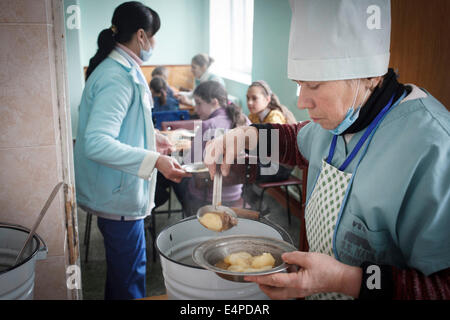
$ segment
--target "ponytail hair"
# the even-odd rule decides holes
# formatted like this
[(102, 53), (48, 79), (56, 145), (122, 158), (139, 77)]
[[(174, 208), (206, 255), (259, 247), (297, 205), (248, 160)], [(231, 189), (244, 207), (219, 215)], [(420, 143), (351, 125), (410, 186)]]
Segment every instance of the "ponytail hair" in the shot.
[(86, 81), (94, 70), (111, 52), (114, 48), (116, 44), (113, 31), (109, 28), (110, 29), (105, 29), (101, 31), (98, 37), (97, 43), (98, 45), (98, 49), (95, 55), (90, 59), (88, 67), (86, 71)]
[(205, 67), (205, 65), (207, 70), (215, 60), (207, 54), (202, 53), (195, 55), (192, 59), (192, 63), (197, 65), (201, 67)]
[(242, 126), (247, 123), (246, 118), (242, 111), (241, 107), (238, 106), (231, 102), (228, 102), (228, 95), (223, 85), (216, 81), (213, 80), (200, 83), (195, 89), (193, 94), (208, 103), (211, 103), (213, 99), (217, 99), (220, 107), (224, 108), (229, 119), (231, 120), (232, 124), (231, 128), (234, 128), (238, 126)]
[(228, 118), (232, 121), (232, 127), (230, 128), (233, 128), (246, 125), (247, 123), (246, 118), (242, 111), (242, 108), (232, 102), (229, 102), (227, 106), (225, 107), (227, 114)]
[(154, 77), (150, 82), (150, 88), (156, 93), (161, 95), (160, 97), (161, 103), (160, 103), (162, 106), (166, 104), (167, 100), (167, 84), (165, 80), (161, 77)]
[(286, 123), (290, 124), (294, 124), (298, 122), (297, 121), (295, 117), (291, 111), (285, 106), (281, 104), (278, 97), (273, 93), (272, 92), (271, 99), (271, 100), (268, 106), (271, 110), (275, 110), (277, 109), (281, 111), (286, 120)]
[(294, 124), (298, 122), (295, 118), (295, 117), (291, 111), (285, 106), (281, 104), (279, 99), (277, 95), (273, 93), (268, 84), (263, 80), (259, 80), (254, 82), (249, 86), (249, 88), (257, 86), (262, 88), (263, 93), (266, 97), (270, 97), (270, 101), (267, 107), (272, 110), (277, 110), (281, 111), (286, 120), (286, 123), (290, 124)]
[(97, 41), (98, 49), (95, 55), (90, 59), (86, 74), (86, 81), (98, 65), (105, 59), (106, 59), (118, 43), (124, 44), (130, 41), (135, 33), (140, 29), (142, 29), (152, 37), (160, 28), (160, 20), (159, 16), (155, 11), (139, 2), (135, 1), (130, 1), (119, 5), (114, 11), (112, 19), (112, 25), (110, 28), (102, 30), (99, 35)]

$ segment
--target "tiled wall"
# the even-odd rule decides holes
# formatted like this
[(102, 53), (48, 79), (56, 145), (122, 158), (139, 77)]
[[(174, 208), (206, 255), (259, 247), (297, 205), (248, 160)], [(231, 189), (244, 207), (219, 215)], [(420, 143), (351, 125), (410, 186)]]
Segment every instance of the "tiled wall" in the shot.
[[(61, 153), (55, 67), (53, 26), (52, 19), (52, 4), (50, 0), (0, 0), (0, 188), (0, 222), (17, 224), (31, 228), (36, 218), (56, 183), (62, 180)], [(48, 247), (48, 258), (38, 262), (36, 268), (36, 283), (34, 295), (35, 299), (67, 299), (66, 274), (66, 235), (63, 191), (61, 189), (36, 232), (44, 239)]]

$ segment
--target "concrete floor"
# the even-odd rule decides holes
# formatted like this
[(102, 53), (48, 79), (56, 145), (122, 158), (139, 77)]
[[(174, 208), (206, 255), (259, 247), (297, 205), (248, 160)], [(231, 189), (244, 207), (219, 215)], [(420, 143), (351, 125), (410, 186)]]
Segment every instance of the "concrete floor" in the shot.
[[(97, 226), (96, 216), (92, 219), (88, 261), (86, 264), (85, 257), (86, 247), (84, 243), (85, 228), (86, 222), (86, 214), (82, 209), (78, 208), (78, 223), (80, 242), (83, 299), (90, 300), (100, 300), (104, 298), (104, 287), (106, 276), (106, 265), (103, 238)], [(288, 224), (287, 211), (269, 195), (265, 193), (264, 200), (271, 212), (265, 216), (269, 220), (280, 226), (289, 233), (293, 240), (294, 245), (298, 247), (299, 238), (300, 222), (297, 217), (291, 215), (291, 225)], [(152, 247), (149, 235), (147, 238), (147, 296), (151, 296), (162, 295), (166, 293), (159, 256), (154, 263), (152, 257)], [(156, 216), (156, 232), (158, 233), (167, 226), (172, 224), (181, 219), (181, 213), (173, 213), (169, 219), (167, 214), (160, 214)], [(171, 205), (175, 209), (181, 206), (174, 196)], [(167, 208), (167, 204), (158, 209), (163, 210)]]

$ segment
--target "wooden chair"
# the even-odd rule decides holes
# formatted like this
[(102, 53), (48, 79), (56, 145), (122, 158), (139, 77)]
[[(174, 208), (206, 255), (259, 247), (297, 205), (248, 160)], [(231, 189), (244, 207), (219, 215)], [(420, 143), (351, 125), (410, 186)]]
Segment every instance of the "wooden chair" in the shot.
[(291, 223), (290, 204), (290, 200), (289, 195), (288, 186), (294, 186), (298, 189), (300, 196), (301, 194), (301, 188), (302, 180), (292, 175), (288, 178), (288, 179), (280, 181), (259, 183), (258, 186), (262, 189), (262, 193), (260, 197), (259, 210), (260, 212), (261, 210), (265, 191), (270, 188), (275, 188), (279, 187), (280, 188), (284, 187), (285, 191), (286, 200), (286, 204), (288, 215), (288, 220), (289, 226)]
[(288, 213), (288, 223), (291, 224), (290, 211), (290, 199), (289, 195), (288, 186), (295, 186), (299, 192), (300, 198), (300, 228), (299, 251), (308, 251), (308, 247), (306, 235), (305, 217), (306, 195), (307, 184), (308, 166), (303, 166), (298, 168), (302, 171), (302, 177), (298, 178), (292, 175), (288, 179), (281, 181), (275, 182), (263, 183), (257, 184), (263, 190), (260, 199), (259, 210), (261, 210), (264, 194), (265, 191), (270, 188), (283, 188), (283, 186), (285, 190), (286, 202), (286, 206)]

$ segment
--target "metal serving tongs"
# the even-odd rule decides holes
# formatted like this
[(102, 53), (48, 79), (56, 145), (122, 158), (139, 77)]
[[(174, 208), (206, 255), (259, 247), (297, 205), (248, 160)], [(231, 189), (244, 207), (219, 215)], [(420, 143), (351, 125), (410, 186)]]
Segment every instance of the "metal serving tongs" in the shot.
[[(211, 230), (221, 232), (229, 229), (238, 224), (237, 214), (231, 209), (225, 206), (221, 206), (222, 196), (222, 175), (221, 171), (220, 166), (218, 166), (215, 173), (213, 182), (213, 186), (212, 205), (207, 205), (200, 208), (197, 212), (197, 217), (200, 223), (207, 228)], [(214, 219), (208, 221), (214, 222), (214, 226), (208, 223), (205, 216), (207, 214), (211, 214), (208, 216)], [(212, 214), (216, 215), (216, 217), (210, 215)]]

